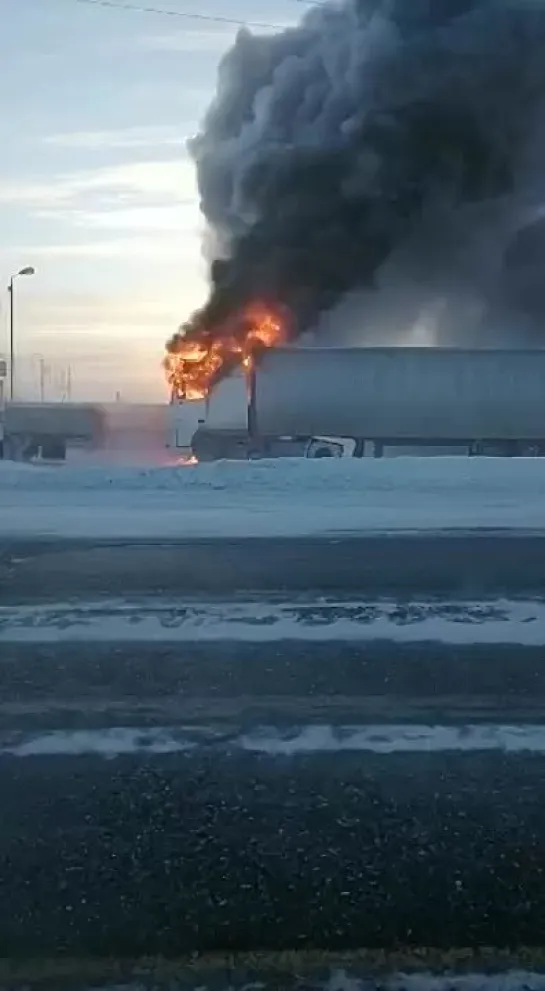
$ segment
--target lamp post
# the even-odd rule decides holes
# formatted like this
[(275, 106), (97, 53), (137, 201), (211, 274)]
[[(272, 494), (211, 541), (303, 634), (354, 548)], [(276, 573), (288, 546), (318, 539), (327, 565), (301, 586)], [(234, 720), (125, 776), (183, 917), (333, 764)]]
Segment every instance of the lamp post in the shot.
[(10, 400), (14, 402), (15, 364), (15, 332), (14, 309), (14, 284), (16, 279), (21, 276), (31, 276), (35, 274), (35, 268), (28, 266), (21, 269), (11, 277), (8, 289), (10, 297), (10, 351), (9, 355), (10, 361)]

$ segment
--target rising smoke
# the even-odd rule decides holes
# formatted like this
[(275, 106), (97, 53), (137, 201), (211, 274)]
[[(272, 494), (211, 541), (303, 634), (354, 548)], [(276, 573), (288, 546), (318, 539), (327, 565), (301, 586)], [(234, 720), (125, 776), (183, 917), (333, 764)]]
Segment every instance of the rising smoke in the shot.
[(297, 334), (316, 326), (331, 343), (345, 342), (348, 328), (352, 343), (398, 339), (409, 327), (424, 323), (433, 339), (445, 343), (491, 343), (541, 332), (545, 303), (540, 259), (545, 264), (545, 224), (529, 253), (541, 292), (531, 289), (532, 306), (522, 305), (521, 274), (529, 249), (512, 241), (518, 228), (538, 215), (545, 196), (545, 0), (332, 0), (309, 10), (298, 26), (267, 37), (242, 31), (220, 66), (217, 93), (200, 133), (191, 143), (210, 247), (210, 299), (181, 332), (220, 334), (223, 320), (257, 297), (277, 299), (294, 311)]

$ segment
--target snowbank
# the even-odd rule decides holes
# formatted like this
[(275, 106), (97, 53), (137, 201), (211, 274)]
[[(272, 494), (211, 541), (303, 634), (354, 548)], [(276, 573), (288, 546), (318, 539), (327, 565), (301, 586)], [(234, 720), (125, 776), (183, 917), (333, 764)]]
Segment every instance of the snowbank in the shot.
[(545, 459), (410, 458), (376, 460), (332, 459), (315, 460), (289, 459), (254, 462), (219, 462), (210, 464), (156, 468), (82, 466), (42, 467), (0, 463), (0, 532), (7, 534), (54, 534), (72, 536), (234, 536), (283, 535), (475, 527), (545, 529)]
[(203, 492), (212, 491), (242, 492), (246, 495), (265, 493), (332, 494), (342, 492), (368, 494), (374, 492), (418, 493), (443, 492), (463, 489), (474, 494), (526, 494), (545, 495), (545, 459), (527, 459), (448, 457), (402, 457), (393, 459), (316, 459), (291, 458), (256, 461), (221, 461), (196, 465), (138, 466), (84, 465), (43, 466), (0, 462), (0, 490), (44, 490), (60, 492), (90, 490)]

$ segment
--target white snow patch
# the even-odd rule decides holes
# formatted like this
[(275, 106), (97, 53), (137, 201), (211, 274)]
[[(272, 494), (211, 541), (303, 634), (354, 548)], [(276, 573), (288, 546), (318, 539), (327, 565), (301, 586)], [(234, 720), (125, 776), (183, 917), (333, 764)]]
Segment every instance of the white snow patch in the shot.
[(64, 729), (22, 736), (0, 742), (0, 753), (21, 758), (37, 757), (94, 755), (109, 759), (123, 755), (140, 754), (164, 755), (190, 752), (201, 746), (241, 751), (275, 757), (291, 757), (320, 753), (363, 752), (386, 755), (396, 753), (466, 752), (489, 752), (545, 754), (545, 725), (467, 725), (462, 727), (401, 724), (387, 725), (334, 726), (323, 724), (291, 728), (259, 727), (248, 733), (226, 737), (224, 728), (220, 731), (211, 727), (155, 727), (150, 729), (139, 727), (78, 730)]
[(341, 601), (322, 599), (316, 603), (294, 602), (277, 604), (254, 602), (220, 603), (210, 602), (184, 604), (156, 599), (146, 604), (121, 601), (111, 602), (0, 607), (0, 643), (181, 643), (234, 641), (266, 644), (286, 640), (313, 642), (364, 641), (387, 640), (394, 643), (509, 644), (524, 646), (545, 646), (545, 602), (532, 600), (507, 600), (452, 602), (415, 601), (400, 603), (393, 601)]
[(545, 459), (433, 458), (404, 458), (392, 459), (284, 459), (255, 462), (221, 462), (193, 466), (153, 468), (55, 467), (20, 466), (0, 461), (0, 529), (6, 536), (50, 535), (78, 537), (131, 537), (305, 535), (485, 527), (518, 530), (545, 530)]
[(18, 757), (98, 755), (106, 758), (137, 753), (146, 753), (158, 755), (189, 751), (196, 745), (192, 741), (175, 738), (170, 730), (159, 728), (148, 729), (120, 728), (110, 728), (99, 730), (58, 730), (39, 735), (14, 744), (0, 747), (0, 752), (13, 755)]
[(511, 726), (499, 725), (469, 725), (461, 727), (413, 725), (390, 725), (349, 726), (339, 727), (324, 725), (305, 726), (294, 732), (281, 732), (275, 729), (264, 728), (240, 737), (240, 744), (244, 750), (275, 756), (291, 756), (321, 752), (359, 751), (385, 755), (400, 752), (420, 753), (445, 751), (458, 752), (481, 751), (501, 751), (507, 753), (531, 752), (545, 755), (545, 726), (539, 725)]

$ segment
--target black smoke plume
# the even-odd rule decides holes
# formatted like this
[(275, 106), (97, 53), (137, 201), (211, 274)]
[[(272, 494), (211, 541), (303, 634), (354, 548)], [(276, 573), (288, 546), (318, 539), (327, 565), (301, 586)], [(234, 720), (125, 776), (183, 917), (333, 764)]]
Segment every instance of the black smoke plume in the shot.
[[(275, 298), (295, 314), (297, 333), (316, 326), (327, 312), (348, 299), (359, 320), (361, 339), (397, 331), (427, 313), (449, 343), (461, 341), (480, 327), (485, 341), (509, 314), (536, 327), (545, 315), (545, 303), (525, 309), (520, 300), (520, 264), (512, 238), (520, 226), (538, 216), (544, 190), (542, 173), (545, 162), (545, 2), (534, 0), (333, 0), (311, 9), (297, 26), (269, 36), (254, 36), (244, 29), (220, 65), (216, 95), (199, 134), (189, 145), (197, 170), (202, 211), (216, 255), (210, 259), (210, 297), (180, 333), (220, 335), (224, 320), (256, 297)], [(326, 318), (325, 323), (334, 340), (340, 322)], [(534, 241), (545, 264), (545, 239)], [(517, 273), (513, 290), (508, 285), (511, 271)]]

